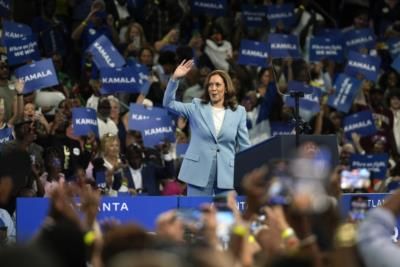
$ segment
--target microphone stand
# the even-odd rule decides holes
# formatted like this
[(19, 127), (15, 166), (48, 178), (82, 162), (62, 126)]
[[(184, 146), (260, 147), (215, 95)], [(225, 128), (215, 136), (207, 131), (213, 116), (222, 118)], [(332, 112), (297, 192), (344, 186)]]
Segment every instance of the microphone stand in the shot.
[(293, 97), (295, 101), (294, 119), (295, 125), (295, 141), (296, 147), (299, 147), (300, 143), (300, 135), (306, 132), (310, 131), (310, 127), (307, 122), (305, 122), (302, 118), (301, 119), (299, 106), (300, 98), (304, 98), (304, 92), (297, 91), (294, 91), (290, 92), (290, 97)]

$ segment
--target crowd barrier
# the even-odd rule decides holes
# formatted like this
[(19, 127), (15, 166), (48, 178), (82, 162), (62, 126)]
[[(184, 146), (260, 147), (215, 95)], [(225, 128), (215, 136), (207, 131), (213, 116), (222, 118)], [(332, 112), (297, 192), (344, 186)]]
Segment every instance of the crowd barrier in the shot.
[[(99, 207), (98, 219), (100, 222), (107, 219), (116, 219), (122, 223), (133, 222), (137, 223), (152, 232), (155, 227), (155, 221), (158, 215), (163, 212), (171, 209), (182, 208), (197, 208), (204, 203), (212, 203), (213, 197), (163, 197), (139, 196), (137, 197), (102, 197)], [(17, 240), (21, 242), (28, 240), (36, 233), (42, 224), (47, 214), (49, 206), (49, 198), (17, 198), (16, 222)], [(381, 205), (388, 194), (343, 194), (340, 205), (342, 215), (345, 216), (355, 208), (353, 202), (356, 197), (363, 197), (365, 202), (370, 209)], [(239, 209), (243, 211), (246, 207), (245, 197), (241, 196), (237, 198), (237, 205)], [(394, 235), (397, 241), (398, 231), (400, 224), (400, 220)]]

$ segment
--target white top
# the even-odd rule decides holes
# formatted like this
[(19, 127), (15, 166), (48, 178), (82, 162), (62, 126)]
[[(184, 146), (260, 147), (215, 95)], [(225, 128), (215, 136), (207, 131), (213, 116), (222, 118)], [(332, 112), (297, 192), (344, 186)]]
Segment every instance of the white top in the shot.
[(130, 15), (126, 4), (124, 5), (120, 5), (117, 0), (114, 0), (114, 3), (120, 20), (121, 19), (125, 19), (129, 17)]
[(214, 126), (216, 133), (217, 137), (218, 136), (221, 129), (224, 118), (225, 112), (225, 108), (220, 108), (212, 107), (212, 111), (213, 117)]
[(86, 103), (86, 107), (95, 109), (97, 111), (98, 104), (100, 97), (93, 94), (89, 97), (89, 98)]
[(396, 145), (397, 150), (400, 154), (400, 110), (394, 110), (392, 109), (394, 119), (393, 128), (393, 133)]
[(99, 136), (101, 139), (105, 134), (109, 134), (117, 135), (118, 133), (118, 128), (115, 123), (115, 122), (108, 118), (106, 121), (106, 122), (101, 119), (98, 118), (97, 120), (98, 124)]
[(5, 210), (0, 208), (0, 220), (5, 224), (3, 225), (7, 227), (7, 243), (10, 244), (14, 244), (16, 240), (16, 231), (14, 222), (11, 217), (9, 213)]
[(133, 180), (135, 188), (136, 189), (143, 189), (142, 177), (141, 173), (142, 167), (136, 170), (132, 169), (134, 168), (129, 167), (129, 169), (131, 173)]

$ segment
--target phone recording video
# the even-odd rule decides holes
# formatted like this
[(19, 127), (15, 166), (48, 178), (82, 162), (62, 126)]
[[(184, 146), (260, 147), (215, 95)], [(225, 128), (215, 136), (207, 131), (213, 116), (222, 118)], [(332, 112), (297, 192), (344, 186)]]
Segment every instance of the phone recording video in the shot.
[(358, 222), (364, 220), (365, 217), (368, 210), (368, 198), (364, 196), (355, 196), (351, 198), (349, 214), (349, 219), (354, 222)]
[(341, 173), (341, 189), (344, 190), (356, 190), (367, 189), (370, 185), (371, 184), (370, 179), (370, 172), (366, 169), (355, 169), (351, 170), (343, 170)]
[(202, 226), (202, 213), (199, 209), (189, 208), (182, 208), (177, 210), (177, 214), (178, 218), (180, 218), (184, 224), (184, 225), (188, 226), (193, 227), (196, 229), (200, 229)]
[(233, 225), (235, 221), (235, 219), (232, 210), (228, 207), (227, 203), (227, 199), (226, 196), (217, 196), (213, 198), (214, 207), (217, 209), (216, 220), (217, 218), (217, 236), (221, 242), (223, 247), (223, 248), (227, 248), (230, 238), (230, 230)]

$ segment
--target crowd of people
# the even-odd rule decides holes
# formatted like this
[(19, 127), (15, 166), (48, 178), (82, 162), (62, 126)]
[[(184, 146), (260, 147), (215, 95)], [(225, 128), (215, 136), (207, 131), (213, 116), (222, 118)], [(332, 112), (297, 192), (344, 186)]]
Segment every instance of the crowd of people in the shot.
[[(396, 266), (396, 249), (390, 238), (398, 212), (399, 192), (362, 222), (357, 236), (358, 218), (350, 218), (351, 223), (342, 224), (338, 214), (341, 193), (392, 192), (400, 185), (400, 76), (392, 64), (396, 58), (391, 54), (389, 40), (400, 37), (400, 0), (360, 1), (341, 1), (342, 19), (332, 16), (314, 1), (227, 1), (225, 17), (192, 13), (190, 1), (161, 1), (100, 0), (66, 1), (46, 0), (37, 2), (40, 12), (29, 21), (33, 33), (37, 34), (40, 57), (51, 59), (57, 73), (58, 85), (28, 93), (24, 93), (24, 81), (15, 78), (14, 70), (25, 64), (10, 65), (7, 58), (7, 46), (0, 48), (0, 130), (8, 136), (0, 140), (0, 240), (4, 243), (15, 241), (15, 211), (17, 197), (50, 197), (51, 207), (46, 222), (33, 242), (45, 248), (52, 257), (29, 246), (0, 251), (0, 260), (11, 263), (7, 266), (22, 266), (29, 260), (31, 265), (56, 266), (53, 260), (64, 266), (84, 266), (89, 262), (94, 266), (163, 266), (167, 264), (203, 266), (232, 265), (299, 266)], [(294, 126), (295, 110), (287, 101), (288, 81), (295, 77), (318, 89), (317, 110), (300, 109), (304, 135), (336, 135), (339, 154), (338, 166), (331, 166), (331, 175), (323, 174), (325, 183), (303, 183), (294, 185), (287, 176), (300, 176), (299, 169), (285, 173), (290, 163), (283, 161), (255, 170), (243, 178), (243, 191), (247, 198), (247, 209), (242, 215), (234, 204), (234, 196), (227, 192), (233, 188), (234, 154), (272, 136), (274, 122)], [(210, 195), (219, 193), (228, 194), (227, 204), (235, 216), (228, 247), (221, 244), (216, 234), (216, 209), (208, 206), (201, 208), (201, 227), (186, 223), (176, 210), (160, 215), (154, 235), (135, 225), (99, 224), (95, 219), (100, 196)], [(335, 93), (334, 82), (345, 69), (347, 61), (339, 62), (332, 60), (308, 61), (310, 38), (325, 30), (334, 28), (344, 33), (354, 30), (372, 29), (376, 39), (372, 47), (357, 46), (355, 52), (379, 57), (381, 61), (376, 82), (356, 74), (360, 87), (347, 113), (328, 105), (328, 98)], [(109, 39), (126, 61), (144, 65), (148, 73), (149, 87), (139, 93), (120, 92), (112, 94), (103, 94), (99, 70), (87, 49), (102, 34)], [(287, 58), (274, 64), (269, 58), (266, 67), (238, 64), (241, 40), (247, 39), (267, 43), (270, 33), (293, 34), (298, 36), (303, 63)], [(129, 127), (129, 103), (168, 109), (175, 118), (175, 142), (164, 142), (154, 147), (145, 147), (141, 133)], [(388, 160), (383, 177), (367, 177), (368, 182), (354, 187), (342, 184), (342, 171), (351, 169), (351, 157), (355, 155), (386, 155)], [(259, 28), (246, 25), (242, 12), (242, 3), (267, 7), (293, 3), (294, 22), (289, 25), (282, 21)], [(72, 110), (80, 106), (96, 109), (99, 135), (76, 136), (73, 131)], [(373, 135), (346, 134), (343, 126), (345, 117), (363, 111), (371, 112), (376, 130)], [(310, 143), (297, 154), (308, 174), (318, 172), (313, 164), (320, 159), (316, 145)], [(81, 196), (81, 218), (71, 204), (74, 196)], [(177, 150), (180, 144), (190, 144), (183, 157)], [(13, 19), (12, 13), (1, 21)]]

